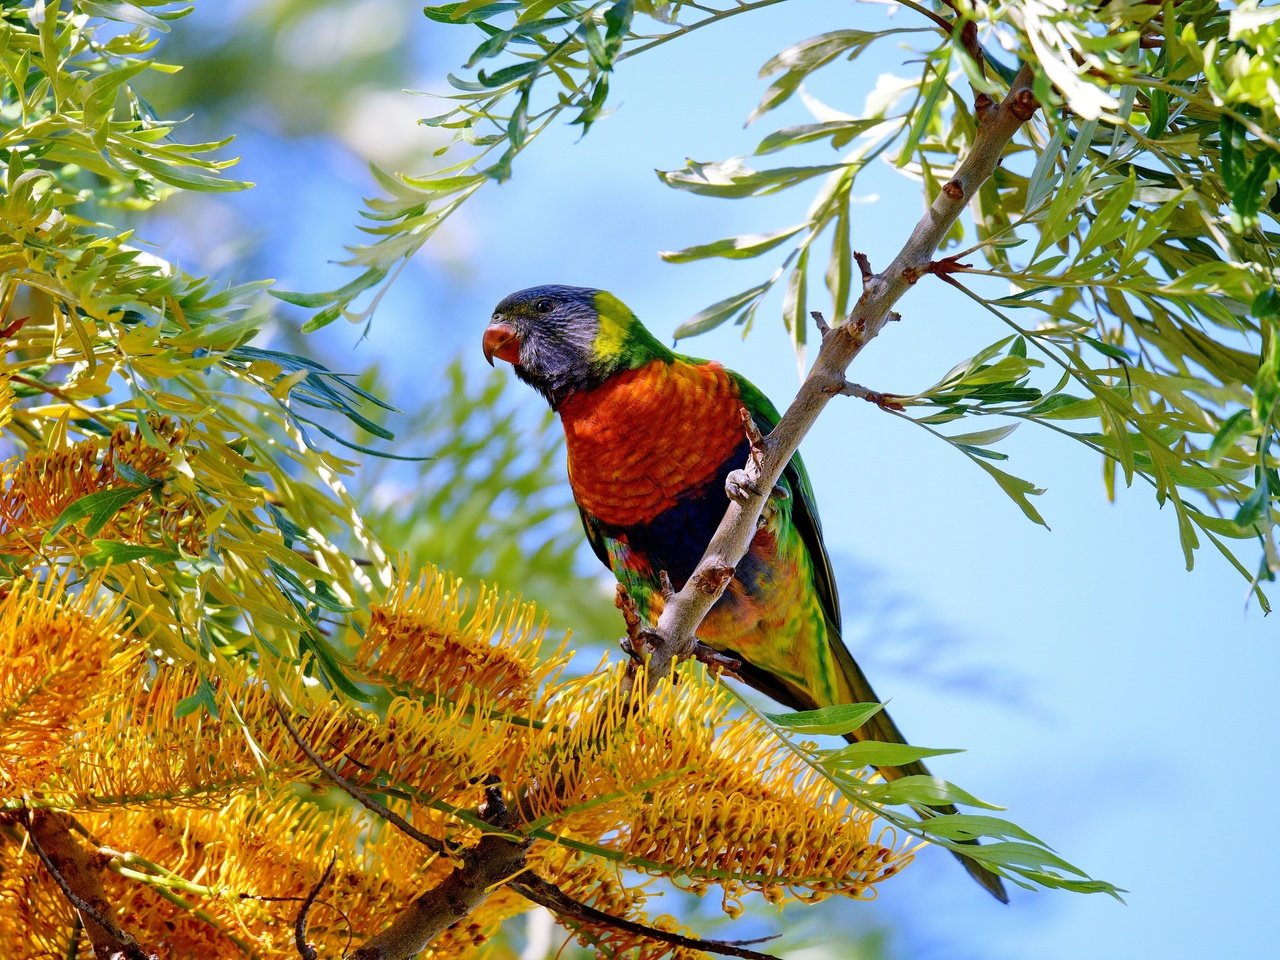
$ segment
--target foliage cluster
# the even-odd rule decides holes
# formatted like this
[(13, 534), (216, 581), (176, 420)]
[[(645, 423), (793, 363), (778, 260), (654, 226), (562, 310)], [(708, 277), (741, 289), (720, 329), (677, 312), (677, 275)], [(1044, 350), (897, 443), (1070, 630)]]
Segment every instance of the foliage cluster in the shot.
[[(1109, 893), (1013, 824), (990, 816), (958, 815), (918, 823), (899, 811), (926, 803), (979, 801), (943, 781), (867, 782), (864, 767), (929, 752), (870, 743), (830, 751), (803, 738), (851, 730), (874, 706), (771, 718), (731, 711), (727, 694), (694, 669), (633, 717), (614, 692), (615, 675), (559, 676), (560, 660), (539, 657), (533, 612), (485, 593), (469, 608), (453, 579), (400, 574), (344, 484), (356, 454), (387, 454), (387, 409), (369, 388), (300, 355), (249, 344), (272, 315), (261, 282), (226, 288), (144, 253), (114, 223), (181, 192), (236, 190), (218, 141), (186, 145), (133, 86), (142, 75), (173, 70), (150, 59), (158, 35), (188, 9), (164, 0), (7, 3), (0, 15), (2, 205), (0, 209), (0, 442), (8, 459), (0, 472), (0, 647), (12, 668), (0, 680), (0, 929), (40, 957), (89, 955), (95, 919), (72, 907), (39, 856), (40, 835), (91, 853), (107, 908), (147, 946), (206, 955), (289, 955), (289, 924), (335, 858), (306, 935), (338, 954), (447, 877), (486, 836), (530, 842), (527, 865), (577, 903), (635, 917), (645, 895), (624, 868), (721, 895), (730, 915), (751, 890), (773, 899), (859, 896), (911, 858), (914, 836), (951, 847), (980, 836), (998, 841), (964, 849), (1016, 882)], [(768, 62), (760, 119), (798, 93), (809, 76), (890, 37), (922, 42), (920, 74), (847, 113), (806, 98), (816, 122), (769, 132), (758, 155), (835, 147), (836, 161), (753, 168), (743, 159), (692, 163), (662, 180), (695, 195), (743, 199), (819, 183), (807, 220), (766, 234), (713, 241), (668, 255), (673, 262), (782, 255), (768, 279), (697, 314), (685, 335), (734, 319), (749, 328), (772, 289), (782, 287), (782, 317), (800, 350), (819, 269), (838, 319), (850, 311), (855, 257), (851, 191), (872, 159), (886, 158), (934, 197), (976, 138), (984, 106), (1008, 86), (1000, 58), (1036, 63), (1043, 120), (1029, 126), (952, 240), (958, 250), (934, 272), (986, 307), (1010, 331), (926, 390), (886, 405), (955, 445), (1035, 518), (1034, 485), (999, 468), (998, 441), (1026, 420), (1098, 450), (1110, 483), (1142, 477), (1175, 512), (1188, 564), (1203, 537), (1260, 587), (1276, 568), (1277, 284), (1273, 258), (1280, 174), (1274, 50), (1280, 16), (1255, 4), (960, 3), (906, 5), (918, 19), (883, 30), (842, 30), (797, 43)], [(421, 175), (376, 171), (385, 193), (366, 210), (371, 242), (350, 250), (357, 277), (330, 293), (275, 293), (314, 312), (312, 329), (340, 317), (367, 322), (381, 288), (471, 194), (511, 174), (517, 155), (560, 118), (588, 129), (606, 113), (610, 74), (629, 57), (779, 1), (466, 2), (428, 7), (433, 23), (468, 23), (484, 32), (449, 111), (426, 122), (455, 136), (437, 168)], [(414, 540), (478, 573), (571, 565), (569, 529), (549, 498), (520, 531), (493, 521), (492, 503), (540, 490), (553, 449), (489, 451), (456, 410), (440, 414), (429, 454), (483, 466), (488, 486), (473, 500), (441, 477)], [(437, 956), (465, 956), (528, 902), (505, 885), (432, 947)], [(667, 943), (562, 913), (561, 919), (602, 951), (663, 952)], [(941, 425), (994, 414), (1001, 425), (945, 435)], [(500, 825), (483, 815), (495, 792), (515, 812)], [(993, 299), (969, 277), (989, 276), (1014, 292)], [(1256, 566), (1231, 545), (1252, 538), (1263, 548)], [(466, 409), (497, 411), (492, 387)], [(336, 781), (371, 803), (334, 798)]]
[[(6, 575), (0, 633), (10, 670), (0, 691), (4, 937), (32, 956), (73, 956), (102, 948), (100, 921), (124, 923), (115, 941), (183, 955), (286, 956), (294, 949), (288, 919), (315, 895), (308, 936), (334, 954), (367, 937), (457, 866), (459, 854), (496, 827), (475, 813), (495, 780), (520, 809), (529, 867), (578, 903), (633, 917), (645, 896), (619, 868), (671, 877), (700, 893), (717, 886), (731, 915), (749, 890), (774, 900), (862, 894), (911, 857), (872, 817), (878, 803), (919, 801), (923, 793), (865, 797), (856, 774), (866, 757), (816, 757), (760, 717), (732, 718), (726, 693), (695, 674), (651, 704), (642, 718), (624, 717), (613, 674), (550, 683), (528, 607), (507, 615), (486, 592), (465, 619), (459, 584), (439, 577), (408, 589), (341, 481), (353, 464), (318, 446), (318, 436), (372, 454), (335, 430), (335, 419), (382, 442), (393, 438), (373, 393), (301, 356), (249, 344), (270, 316), (258, 283), (224, 289), (144, 253), (100, 219), (149, 208), (181, 190), (216, 191), (245, 186), (222, 178), (221, 142), (183, 145), (131, 85), (145, 70), (169, 70), (149, 59), (156, 32), (185, 11), (178, 4), (31, 4), (5, 11), (4, 338), (3, 439), (14, 455), (2, 468), (0, 532)], [(446, 481), (421, 513), (436, 535), (410, 538), (477, 570), (569, 565), (569, 535), (550, 502), (521, 531), (493, 528), (489, 508), (498, 496), (538, 494), (554, 447), (529, 460), (513, 443), (498, 450), (461, 415), (494, 408), (494, 387), (425, 428), (436, 455), (481, 466), (490, 496), (459, 497)], [(437, 955), (464, 955), (528, 902), (505, 888), (433, 946)], [(602, 948), (665, 952), (669, 946), (618, 928), (569, 919), (581, 938)], [(1032, 880), (1071, 886), (1061, 863), (1028, 838), (1015, 873)], [(332, 779), (383, 798), (372, 812), (326, 795)], [(423, 848), (387, 825), (383, 803), (439, 846)], [(310, 892), (332, 856), (334, 903)], [(943, 843), (974, 828), (957, 820), (932, 832)], [(472, 556), (463, 548), (505, 542), (496, 556)]]
[[(881, 158), (920, 184), (926, 204), (939, 193), (973, 143), (986, 105), (1002, 93), (1018, 61), (1037, 65), (1036, 94), (1045, 107), (973, 203), (971, 222), (955, 224), (941, 277), (990, 314), (1002, 337), (924, 390), (899, 397), (903, 416), (945, 440), (991, 476), (1032, 521), (1044, 523), (1032, 499), (1043, 490), (997, 465), (1009, 458), (994, 445), (1026, 421), (1098, 452), (1109, 494), (1140, 479), (1174, 515), (1188, 569), (1199, 546), (1209, 542), (1249, 581), (1258, 605), (1270, 609), (1262, 587), (1280, 567), (1274, 532), (1280, 477), (1276, 471), (1280, 351), (1273, 333), (1280, 311), (1275, 250), (1280, 212), (1280, 118), (1274, 50), (1280, 14), (1253, 1), (1226, 8), (1209, 0), (1185, 3), (957, 2), (908, 7), (885, 29), (840, 29), (796, 42), (765, 63), (759, 73), (770, 82), (749, 121), (762, 121), (797, 94), (814, 119), (763, 135), (752, 158), (694, 162), (658, 175), (666, 185), (702, 197), (743, 200), (818, 183), (805, 220), (770, 231), (714, 240), (663, 255), (670, 262), (782, 256), (762, 280), (699, 311), (676, 332), (686, 338), (732, 320), (748, 331), (772, 290), (781, 289), (781, 318), (802, 358), (815, 289), (824, 284), (834, 318), (846, 318), (854, 299), (855, 245), (866, 245), (850, 207), (860, 175)], [(374, 241), (351, 249), (358, 277), (340, 290), (292, 301), (318, 308), (310, 325), (369, 316), (360, 295), (377, 286), (478, 188), (509, 176), (516, 157), (562, 115), (586, 129), (606, 112), (610, 74), (632, 56), (777, 2), (471, 2), (428, 7), (431, 20), (477, 27), (485, 36), (453, 83), (450, 110), (423, 122), (455, 133), (439, 167), (424, 175), (379, 175), (387, 194), (365, 210)], [(889, 40), (912, 44), (921, 68), (916, 76), (885, 78), (865, 105), (824, 104), (804, 88), (814, 76)], [(936, 427), (981, 417), (999, 418), (950, 435)], [(814, 164), (814, 145), (833, 147), (838, 156)]]
[[(87, 599), (67, 600), (65, 582), (16, 583), (0, 605), (0, 649), (11, 666), (0, 689), (4, 720), (0, 752), (0, 932), (14, 957), (77, 956), (81, 923), (25, 835), (31, 817), (67, 817), (107, 865), (107, 895), (139, 942), (170, 956), (293, 956), (292, 918), (333, 859), (333, 876), (314, 909), (308, 937), (328, 955), (338, 955), (371, 936), (421, 890), (439, 882), (484, 831), (507, 834), (472, 813), (495, 778), (522, 800), (520, 835), (531, 842), (528, 866), (578, 900), (638, 920), (645, 896), (618, 868), (671, 876), (701, 892), (717, 886), (731, 915), (748, 889), (773, 900), (867, 895), (871, 884), (896, 872), (912, 855), (872, 815), (833, 795), (831, 786), (786, 749), (761, 718), (728, 716), (729, 696), (707, 676), (689, 672), (642, 716), (627, 719), (616, 670), (588, 678), (561, 678), (564, 656), (539, 657), (538, 614), (486, 590), (472, 602), (458, 581), (431, 572), (416, 584), (398, 583), (374, 612), (355, 667), (381, 706), (371, 709), (294, 676), (285, 686), (266, 684), (243, 662), (211, 686), (211, 713), (181, 711), (205, 680), (189, 665), (158, 663), (145, 644), (121, 639), (125, 621)], [(345, 783), (378, 795), (410, 824), (440, 841), (443, 848), (426, 856), (418, 841), (357, 808), (316, 804), (330, 782), (303, 749), (304, 743)], [(432, 956), (458, 956), (486, 941), (503, 918), (530, 909), (531, 902), (504, 891), (433, 945)], [(606, 926), (573, 923), (582, 942), (655, 953), (667, 947)], [(675, 931), (672, 917), (649, 921)]]

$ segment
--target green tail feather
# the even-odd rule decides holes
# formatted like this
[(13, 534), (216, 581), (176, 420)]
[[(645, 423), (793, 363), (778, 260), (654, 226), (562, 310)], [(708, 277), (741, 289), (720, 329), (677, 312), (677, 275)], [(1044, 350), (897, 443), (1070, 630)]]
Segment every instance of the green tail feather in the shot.
[[(881, 703), (867, 679), (837, 634), (830, 637), (848, 692), (849, 702), (866, 703)], [(882, 709), (858, 730), (844, 737), (850, 742), (869, 740), (904, 744), (908, 742), (887, 712)], [(976, 860), (953, 851), (970, 876), (1002, 903), (1008, 903), (1008, 896), (1001, 878)], [(900, 766), (889, 766), (877, 768), (887, 781), (915, 775), (933, 776), (923, 762), (914, 761)], [(958, 813), (954, 806), (948, 804), (915, 808), (922, 820), (932, 816)], [(977, 840), (965, 842), (977, 845)]]

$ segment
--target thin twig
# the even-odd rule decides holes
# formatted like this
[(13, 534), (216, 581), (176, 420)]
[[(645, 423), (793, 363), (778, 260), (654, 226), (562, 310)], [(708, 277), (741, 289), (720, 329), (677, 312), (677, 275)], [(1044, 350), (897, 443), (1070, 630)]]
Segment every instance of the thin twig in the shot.
[(320, 892), (329, 881), (333, 874), (336, 862), (336, 853), (331, 858), (323, 874), (310, 890), (300, 906), (295, 921), (294, 930), (296, 947), (302, 960), (317, 960), (318, 956), (316, 951), (306, 940), (306, 930), (308, 914)]
[(749, 949), (745, 945), (761, 941), (721, 941), (700, 939), (666, 931), (607, 913), (573, 898), (553, 884), (533, 874), (524, 874), (511, 882), (511, 887), (533, 902), (545, 907), (555, 914), (599, 926), (607, 926), (670, 945), (749, 960), (780, 960), (773, 955)]
[(439, 854), (448, 854), (447, 846), (439, 839), (423, 832), (337, 772), (326, 763), (305, 740), (291, 721), (278, 701), (272, 701), (272, 706), (290, 736), (315, 767), (329, 780), (369, 810), (384, 819), (432, 852)]
[(858, 251), (854, 251), (853, 255), (856, 263), (859, 268), (862, 282), (864, 287), (872, 281), (875, 275), (870, 263), (869, 257), (865, 253)]
[(905, 409), (904, 405), (892, 394), (888, 394), (869, 389), (859, 384), (847, 380), (837, 392), (842, 395), (854, 397), (868, 401), (887, 411), (901, 411)]
[[(985, 78), (985, 58), (982, 48), (977, 39), (977, 24), (972, 20), (964, 20), (960, 35), (961, 45), (977, 65), (979, 74)], [(963, 15), (952, 0), (940, 0), (953, 11), (958, 21), (962, 19)], [(954, 31), (954, 25), (950, 28)]]
[(920, 276), (927, 274), (934, 253), (979, 187), (991, 176), (1011, 138), (1039, 107), (1032, 91), (1034, 70), (1023, 64), (1005, 98), (980, 123), (971, 150), (950, 178), (955, 187), (940, 192), (890, 266), (868, 280), (858, 301), (845, 321), (825, 336), (814, 365), (793, 402), (764, 443), (763, 459), (749, 458), (744, 470), (748, 491), (742, 500), (731, 497), (727, 512), (685, 588), (666, 603), (655, 629), (660, 639), (651, 654), (648, 676), (651, 687), (671, 673), (673, 662), (692, 646), (696, 631), (722, 592), (698, 589), (713, 579), (716, 571), (734, 568), (749, 548), (768, 495), (826, 403), (844, 390), (846, 368), (893, 317), (891, 308)]

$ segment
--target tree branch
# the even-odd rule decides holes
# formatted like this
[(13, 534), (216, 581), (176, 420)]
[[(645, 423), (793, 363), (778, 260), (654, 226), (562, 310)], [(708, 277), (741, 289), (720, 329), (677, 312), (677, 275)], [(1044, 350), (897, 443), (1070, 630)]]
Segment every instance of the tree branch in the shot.
[(25, 824), (32, 847), (67, 899), (77, 911), (98, 960), (155, 960), (155, 956), (144, 951), (133, 937), (114, 922), (110, 903), (106, 899), (100, 880), (100, 869), (91, 862), (91, 854), (72, 836), (72, 819), (68, 814), (57, 811), (38, 809), (27, 812)]
[(313, 886), (302, 902), (295, 920), (295, 945), (302, 960), (318, 960), (318, 955), (316, 951), (306, 940), (306, 930), (309, 912), (324, 886), (329, 882), (335, 868), (336, 858), (336, 853), (330, 860), (328, 865), (320, 878)]
[(524, 869), (527, 842), (516, 842), (497, 834), (483, 834), (477, 844), (461, 852), (461, 863), (433, 888), (423, 893), (397, 915), (388, 926), (350, 954), (347, 960), (406, 960), (416, 956), (451, 925), (467, 916), (485, 900), (495, 888), (509, 882)]
[(845, 369), (892, 318), (891, 308), (917, 279), (929, 271), (934, 253), (981, 185), (992, 175), (1013, 135), (1034, 113), (1038, 106), (1031, 89), (1035, 71), (1025, 63), (1015, 78), (1006, 97), (983, 115), (971, 150), (915, 228), (908, 241), (885, 271), (865, 277), (865, 288), (848, 319), (825, 333), (815, 363), (786, 413), (763, 443), (762, 455), (750, 457), (743, 471), (747, 480), (743, 498), (731, 499), (728, 509), (698, 565), (683, 589), (666, 603), (652, 635), (649, 676), (650, 689), (671, 672), (675, 660), (692, 649), (697, 628), (724, 590), (723, 582), (714, 590), (718, 571), (735, 567), (749, 548), (768, 495), (823, 408), (833, 396), (846, 392)]
[(608, 926), (671, 945), (751, 960), (780, 960), (776, 956), (746, 948), (748, 944), (760, 941), (716, 941), (690, 937), (656, 928), (607, 913), (571, 897), (555, 885), (533, 874), (526, 874), (512, 881), (511, 886), (531, 901), (545, 907), (561, 917), (574, 919), (600, 926)]

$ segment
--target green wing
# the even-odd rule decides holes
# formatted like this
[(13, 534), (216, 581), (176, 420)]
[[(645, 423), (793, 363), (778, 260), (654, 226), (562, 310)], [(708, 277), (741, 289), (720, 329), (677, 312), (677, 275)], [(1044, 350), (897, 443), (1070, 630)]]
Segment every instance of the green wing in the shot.
[[(838, 639), (841, 631), (841, 615), (833, 570), (826, 550), (812, 486), (800, 455), (796, 453), (791, 459), (783, 474), (783, 480), (792, 497), (791, 520), (811, 558), (814, 570), (815, 588), (828, 623)], [(767, 434), (779, 422), (780, 414), (768, 397), (745, 378), (733, 371), (727, 371), (738, 386), (741, 399), (761, 432)], [(844, 646), (837, 641), (836, 647)]]
[(606, 567), (612, 569), (612, 565), (606, 536), (601, 530), (596, 518), (579, 506), (580, 517), (588, 541), (595, 554)]

